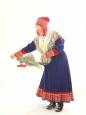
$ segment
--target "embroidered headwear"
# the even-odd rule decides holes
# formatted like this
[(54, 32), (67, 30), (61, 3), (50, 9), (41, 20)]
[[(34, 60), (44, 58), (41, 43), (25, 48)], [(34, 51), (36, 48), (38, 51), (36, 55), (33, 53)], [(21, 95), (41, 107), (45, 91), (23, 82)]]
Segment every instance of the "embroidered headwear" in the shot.
[(47, 29), (47, 25), (50, 20), (48, 17), (39, 17), (37, 20), (36, 25), (40, 25), (44, 30)]

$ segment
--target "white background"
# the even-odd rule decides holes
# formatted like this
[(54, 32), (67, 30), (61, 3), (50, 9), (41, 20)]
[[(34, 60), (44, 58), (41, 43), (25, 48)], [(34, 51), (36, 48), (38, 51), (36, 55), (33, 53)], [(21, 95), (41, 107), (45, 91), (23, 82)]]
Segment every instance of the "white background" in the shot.
[[(18, 68), (15, 66), (19, 63), (15, 60), (12, 60), (10, 57), (11, 54), (27, 45), (30, 41), (34, 39), (35, 35), (35, 24), (38, 17), (42, 16), (46, 16), (50, 17), (51, 21), (50, 22), (49, 27), (51, 30), (55, 30), (63, 36), (65, 40), (65, 50), (67, 54), (69, 62), (71, 72), (71, 76), (73, 85), (73, 89), (75, 100), (75, 101), (69, 104), (65, 104), (65, 108), (61, 114), (72, 115), (78, 113), (85, 115), (86, 115), (85, 105), (86, 101), (86, 67), (86, 50), (85, 52), (86, 46), (86, 14), (85, 9), (86, 11), (86, 5), (85, 0), (0, 0), (0, 115), (26, 115), (30, 114), (31, 115), (48, 114), (52, 115), (53, 114), (58, 114), (53, 111), (48, 111), (45, 109), (47, 104), (49, 104), (45, 101), (43, 101), (35, 95), (35, 94), (40, 82), (43, 70), (43, 69), (44, 68), (40, 69), (33, 67), (22, 68)], [(33, 54), (37, 54), (36, 50)]]

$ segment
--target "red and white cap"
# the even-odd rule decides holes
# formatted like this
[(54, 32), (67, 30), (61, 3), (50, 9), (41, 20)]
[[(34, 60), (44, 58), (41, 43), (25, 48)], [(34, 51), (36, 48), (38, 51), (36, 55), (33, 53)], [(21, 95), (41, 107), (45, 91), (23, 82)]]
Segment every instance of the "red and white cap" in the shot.
[(36, 25), (42, 26), (41, 27), (45, 30), (47, 27), (47, 25), (50, 20), (48, 17), (39, 17), (37, 20)]

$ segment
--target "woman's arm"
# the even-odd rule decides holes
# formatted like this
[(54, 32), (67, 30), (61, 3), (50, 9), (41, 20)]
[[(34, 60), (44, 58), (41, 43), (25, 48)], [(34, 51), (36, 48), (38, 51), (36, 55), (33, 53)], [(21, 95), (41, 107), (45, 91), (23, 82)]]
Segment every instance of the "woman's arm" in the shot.
[(62, 50), (63, 52), (64, 46), (64, 39), (60, 37), (59, 36), (55, 42), (55, 48), (54, 48), (51, 50), (47, 52), (46, 53), (46, 57), (49, 57), (47, 58), (52, 57), (58, 55)]
[(36, 48), (34, 41), (33, 41), (26, 46), (20, 50), (14, 53), (11, 57), (14, 58), (14, 57), (18, 58), (23, 55), (29, 52), (31, 52), (35, 50)]

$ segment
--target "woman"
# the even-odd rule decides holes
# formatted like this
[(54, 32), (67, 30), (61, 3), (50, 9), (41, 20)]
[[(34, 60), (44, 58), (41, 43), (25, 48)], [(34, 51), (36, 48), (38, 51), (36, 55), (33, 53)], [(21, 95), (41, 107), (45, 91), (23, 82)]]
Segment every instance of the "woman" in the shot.
[(51, 109), (55, 108), (56, 113), (57, 112), (60, 112), (63, 108), (64, 103), (69, 102), (74, 100), (73, 96), (72, 87), (71, 78), (68, 61), (66, 54), (64, 50), (64, 40), (57, 32), (53, 31), (49, 32), (47, 27), (48, 23), (51, 20), (47, 17), (40, 17), (37, 19), (36, 26), (36, 31), (38, 36), (30, 43), (25, 47), (20, 50), (12, 55), (11, 57), (13, 58), (16, 57), (18, 59), (20, 56), (33, 51), (37, 49), (41, 54), (41, 63), (44, 64), (44, 71), (42, 76), (41, 81), (36, 94), (37, 96), (43, 98), (41, 99), (46, 100), (50, 102), (48, 106), (47, 105), (47, 109)]

